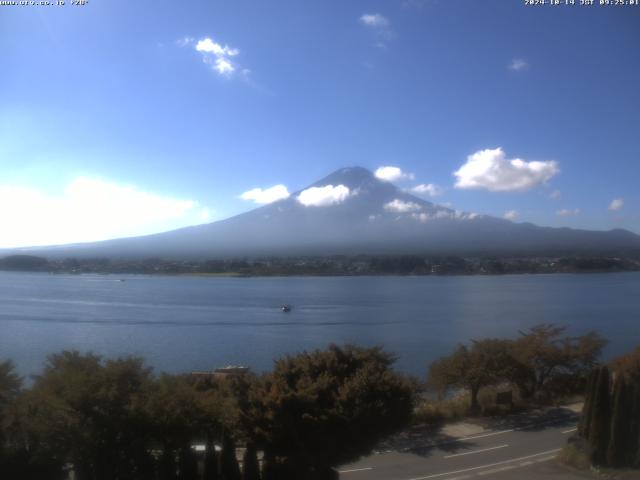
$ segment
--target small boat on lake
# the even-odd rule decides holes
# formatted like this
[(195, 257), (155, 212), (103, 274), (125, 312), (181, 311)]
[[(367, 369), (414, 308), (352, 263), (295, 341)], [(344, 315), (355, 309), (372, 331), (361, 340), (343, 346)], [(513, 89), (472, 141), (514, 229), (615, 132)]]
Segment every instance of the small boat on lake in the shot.
[(287, 304), (283, 304), (281, 307), (282, 312), (290, 312), (291, 310), (291, 305)]

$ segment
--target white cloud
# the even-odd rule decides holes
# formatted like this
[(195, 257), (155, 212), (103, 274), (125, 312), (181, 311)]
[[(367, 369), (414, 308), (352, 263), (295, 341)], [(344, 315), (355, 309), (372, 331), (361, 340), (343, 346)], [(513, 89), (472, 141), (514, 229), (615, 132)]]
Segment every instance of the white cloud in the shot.
[(136, 187), (87, 177), (78, 177), (57, 193), (46, 193), (35, 188), (12, 185), (0, 185), (0, 222), (2, 229), (0, 244), (1, 248), (60, 244), (103, 240), (107, 239), (143, 235), (201, 223), (210, 219), (211, 213), (194, 201), (158, 195), (143, 191)]
[(511, 62), (508, 67), (510, 70), (518, 72), (521, 71), (526, 70), (530, 67), (527, 61), (521, 58), (514, 58)]
[[(191, 37), (184, 37), (176, 42), (180, 47), (192, 46), (202, 55), (203, 61), (219, 74), (224, 76), (229, 77), (236, 71), (239, 66), (234, 59), (241, 52), (236, 48), (232, 48), (226, 45), (215, 42), (212, 38), (206, 37), (197, 41)], [(248, 69), (242, 69), (243, 72)]]
[(491, 191), (524, 191), (532, 188), (547, 181), (559, 172), (556, 161), (527, 161), (517, 158), (508, 160), (501, 147), (494, 149), (487, 149), (478, 151), (467, 157), (467, 162), (453, 174), (458, 178), (454, 187), (464, 189), (485, 189)]
[(378, 28), (385, 28), (389, 27), (390, 22), (387, 18), (382, 15), (378, 13), (372, 14), (364, 14), (359, 18), (360, 22), (369, 27)]
[(616, 211), (621, 209), (624, 205), (624, 200), (621, 198), (617, 198), (613, 200), (612, 200), (608, 208), (611, 211)]
[(413, 212), (421, 210), (423, 208), (418, 204), (410, 201), (406, 202), (399, 199), (394, 199), (394, 200), (385, 204), (384, 207), (385, 210), (391, 212), (405, 213), (406, 212)]
[(349, 196), (350, 192), (349, 188), (341, 184), (336, 186), (328, 185), (321, 187), (312, 187), (305, 190), (300, 193), (297, 198), (298, 202), (305, 206), (329, 206), (339, 204), (345, 201)]
[(505, 212), (503, 216), (505, 219), (510, 220), (514, 220), (518, 218), (520, 213), (515, 210), (510, 210), (506, 212)]
[(580, 209), (577, 208), (572, 210), (568, 209), (562, 209), (557, 211), (556, 214), (559, 216), (565, 217), (572, 216), (576, 216), (580, 214)]
[(216, 58), (215, 63), (213, 67), (219, 74), (224, 75), (229, 75), (231, 74), (236, 70), (232, 63), (228, 60), (224, 58)]
[(411, 216), (412, 218), (424, 223), (431, 219), (432, 217), (428, 214), (423, 212), (421, 213), (412, 213)]
[(465, 212), (456, 210), (454, 215), (456, 219), (461, 220), (472, 220), (483, 217), (479, 214), (474, 212)]
[(410, 191), (417, 194), (423, 194), (427, 195), (431, 197), (435, 197), (441, 195), (443, 191), (442, 187), (434, 184), (428, 183), (430, 184), (420, 184), (416, 186), (411, 188)]
[(379, 13), (365, 13), (359, 17), (359, 21), (368, 28), (374, 32), (376, 39), (374, 43), (375, 46), (386, 51), (388, 42), (394, 36), (390, 27), (390, 23), (388, 19)]
[(201, 220), (206, 222), (210, 220), (211, 220), (212, 215), (210, 210), (207, 208), (203, 208), (198, 215)]
[(245, 192), (240, 195), (240, 198), (244, 200), (249, 200), (259, 204), (268, 204), (280, 200), (288, 198), (290, 195), (286, 186), (282, 184), (278, 184), (266, 189), (259, 188), (255, 188)]
[(414, 175), (410, 173), (406, 173), (402, 171), (399, 167), (391, 166), (382, 166), (377, 168), (375, 172), (375, 176), (380, 179), (386, 181), (391, 181), (389, 182), (404, 180), (414, 180)]
[(558, 200), (561, 198), (561, 194), (560, 190), (555, 190), (549, 194), (549, 198), (553, 199), (554, 200)]
[(182, 38), (177, 40), (176, 43), (177, 45), (181, 47), (185, 47), (192, 44), (196, 40), (192, 37), (186, 36)]
[(227, 46), (223, 46), (215, 42), (210, 38), (206, 38), (197, 42), (195, 47), (197, 51), (207, 53), (211, 53), (217, 56), (222, 57), (226, 56), (231, 57), (235, 56), (239, 54), (239, 50)]

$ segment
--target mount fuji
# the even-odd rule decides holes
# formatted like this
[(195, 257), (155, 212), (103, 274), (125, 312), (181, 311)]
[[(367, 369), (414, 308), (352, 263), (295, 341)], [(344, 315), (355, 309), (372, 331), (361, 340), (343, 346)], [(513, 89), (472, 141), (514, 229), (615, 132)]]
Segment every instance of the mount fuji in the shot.
[(424, 200), (402, 190), (389, 182), (378, 179), (373, 173), (363, 167), (351, 167), (338, 170), (308, 187), (293, 194), (287, 198), (221, 221), (145, 236), (81, 244), (11, 250), (3, 253), (29, 253), (48, 257), (169, 258), (174, 259), (272, 256), (282, 256), (419, 254), (434, 255), (541, 255), (545, 254), (614, 253), (640, 250), (640, 236), (625, 230), (594, 231), (536, 226), (530, 223), (518, 223), (490, 216), (457, 211)]

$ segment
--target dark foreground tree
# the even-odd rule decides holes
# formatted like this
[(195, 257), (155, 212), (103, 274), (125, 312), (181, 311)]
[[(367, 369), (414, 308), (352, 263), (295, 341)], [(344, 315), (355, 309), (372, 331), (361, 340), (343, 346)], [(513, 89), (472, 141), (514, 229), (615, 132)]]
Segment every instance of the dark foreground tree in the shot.
[(578, 434), (584, 438), (588, 438), (591, 421), (591, 417), (593, 414), (593, 402), (596, 385), (598, 379), (599, 369), (594, 369), (589, 375), (587, 380), (585, 394), (585, 402), (584, 400), (582, 415), (578, 427)]
[(16, 401), (19, 395), (22, 384), (22, 380), (16, 373), (12, 361), (4, 361), (0, 363), (0, 478), (3, 478), (3, 472), (9, 473), (15, 469), (15, 464), (20, 461), (20, 448), (15, 443), (9, 432), (14, 428)]
[(612, 467), (640, 467), (640, 348), (611, 362), (610, 367), (604, 366), (595, 369), (589, 380), (582, 418), (578, 432), (588, 446), (587, 453), (593, 465)]
[(215, 447), (210, 439), (208, 439), (206, 445), (205, 452), (204, 465), (203, 480), (219, 480), (218, 455), (216, 454)]
[(230, 434), (225, 434), (223, 438), (223, 442), (221, 458), (221, 476), (222, 480), (240, 480), (242, 478), (236, 454), (236, 446)]
[(242, 480), (260, 480), (260, 475), (259, 466), (255, 444), (249, 442), (246, 446), (245, 452), (243, 458), (243, 463)]
[(349, 345), (343, 347), (331, 345), (327, 350), (284, 357), (276, 362), (273, 373), (267, 375), (253, 391), (252, 400), (254, 407), (255, 436), (269, 453), (269, 462), (274, 462), (276, 458), (283, 459), (293, 478), (328, 479), (334, 476), (333, 467), (356, 459), (370, 452), (380, 439), (405, 426), (409, 421), (415, 398), (415, 383), (391, 369), (395, 357), (377, 348), (360, 348)]
[(443, 395), (452, 389), (464, 389), (468, 390), (471, 400), (470, 408), (472, 413), (478, 413), (480, 409), (478, 394), (481, 388), (495, 384), (506, 378), (510, 367), (514, 363), (511, 354), (511, 344), (509, 340), (495, 339), (486, 339), (472, 342), (470, 346), (461, 345), (450, 355), (442, 358), (433, 363), (430, 367), (428, 375), (428, 384)]
[(269, 449), (265, 449), (261, 469), (261, 480), (277, 480), (276, 471), (276, 462), (275, 458), (273, 454)]
[(593, 393), (592, 407), (593, 411), (590, 417), (589, 438), (590, 454), (592, 463), (599, 465), (606, 465), (606, 457), (609, 441), (611, 410), (610, 385), (610, 373), (608, 367), (604, 366), (599, 368), (598, 374)]
[(630, 426), (630, 421), (632, 418), (632, 394), (626, 380), (622, 375), (616, 379), (613, 394), (613, 400), (610, 427), (610, 436), (606, 458), (608, 466), (621, 467), (625, 465), (626, 450), (633, 441)]
[(24, 399), (26, 443), (34, 446), (35, 454), (41, 453), (62, 463), (72, 462), (78, 480), (127, 479), (149, 478), (150, 473), (150, 458), (145, 445), (148, 434), (147, 422), (142, 412), (142, 400), (150, 380), (150, 371), (139, 358), (125, 358), (103, 362), (99, 357), (90, 354), (84, 355), (77, 352), (65, 352), (49, 357), (44, 373), (36, 379), (32, 389)]
[(162, 451), (162, 479), (174, 479), (178, 470), (181, 479), (193, 476), (195, 460), (192, 447), (196, 443), (203, 443), (207, 445), (205, 462), (206, 480), (217, 479), (217, 461), (212, 442), (215, 433), (220, 423), (216, 390), (199, 388), (198, 384), (188, 375), (177, 375), (161, 374), (150, 386), (144, 408), (151, 429), (150, 436), (157, 449)]

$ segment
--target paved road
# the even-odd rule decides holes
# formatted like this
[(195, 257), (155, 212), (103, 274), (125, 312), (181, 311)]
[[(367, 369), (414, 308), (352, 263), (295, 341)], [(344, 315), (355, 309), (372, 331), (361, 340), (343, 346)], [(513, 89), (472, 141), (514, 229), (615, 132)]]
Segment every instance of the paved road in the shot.
[[(554, 478), (550, 471), (556, 468), (552, 461), (569, 436), (575, 431), (578, 416), (574, 413), (567, 410), (538, 418), (536, 422), (530, 423), (530, 418), (516, 420), (502, 429), (483, 432), (475, 435), (447, 440), (443, 442), (397, 451), (375, 454), (364, 458), (357, 462), (340, 468), (340, 480), (418, 480), (509, 479), (516, 478), (523, 480), (540, 478), (541, 468), (550, 470), (542, 476), (546, 478)], [(560, 470), (561, 474), (555, 478), (584, 478)]]

